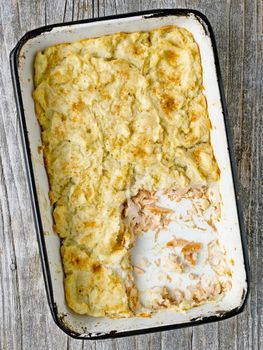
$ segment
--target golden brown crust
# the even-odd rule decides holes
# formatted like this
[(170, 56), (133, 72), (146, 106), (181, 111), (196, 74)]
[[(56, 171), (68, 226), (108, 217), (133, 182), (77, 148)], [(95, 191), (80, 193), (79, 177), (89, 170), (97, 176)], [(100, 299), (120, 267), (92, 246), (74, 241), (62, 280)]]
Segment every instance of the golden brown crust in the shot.
[[(203, 93), (201, 64), (198, 47), (190, 33), (185, 29), (167, 25), (149, 32), (131, 33), (117, 33), (112, 35), (82, 40), (74, 43), (56, 45), (38, 53), (35, 60), (34, 97), (36, 114), (42, 130), (42, 138), (45, 163), (49, 178), (51, 202), (53, 206), (54, 228), (63, 240), (61, 250), (65, 274), (65, 293), (68, 304), (75, 312), (98, 316), (131, 316), (138, 306), (138, 296), (134, 284), (129, 257), (129, 250), (134, 242), (134, 232), (124, 224), (122, 214), (123, 203), (138, 194), (138, 190), (151, 191), (207, 185), (208, 181), (216, 181), (219, 177), (219, 171), (210, 143), (210, 123)], [(168, 211), (149, 202), (145, 207), (146, 212), (164, 219)], [(150, 222), (145, 222), (146, 227)]]

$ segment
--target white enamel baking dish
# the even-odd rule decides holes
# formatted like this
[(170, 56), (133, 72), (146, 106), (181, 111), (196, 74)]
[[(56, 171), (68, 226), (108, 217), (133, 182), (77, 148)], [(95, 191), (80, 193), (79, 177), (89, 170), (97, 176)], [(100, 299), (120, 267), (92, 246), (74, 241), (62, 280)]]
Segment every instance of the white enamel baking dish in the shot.
[[(26, 33), (11, 53), (10, 58), (13, 81), (18, 112), (22, 133), (28, 176), (28, 180), (31, 193), (38, 241), (49, 305), (56, 324), (68, 334), (76, 338), (91, 339), (116, 337), (165, 330), (219, 320), (235, 315), (243, 310), (248, 291), (248, 266), (245, 240), (238, 203), (238, 199), (230, 138), (228, 134), (227, 121), (227, 114), (214, 38), (210, 24), (204, 15), (196, 11), (190, 10), (174, 9), (172, 10), (157, 10), (47, 26)], [(108, 319), (77, 315), (67, 307), (64, 298), (63, 273), (60, 255), (60, 242), (58, 236), (53, 232), (52, 223), (51, 209), (48, 197), (48, 182), (41, 154), (37, 150), (41, 144), (40, 129), (35, 116), (32, 94), (33, 88), (33, 62), (35, 54), (48, 46), (63, 42), (70, 42), (89, 37), (94, 37), (119, 32), (147, 31), (164, 25), (176, 25), (188, 29), (193, 35), (199, 46), (203, 71), (203, 84), (212, 126), (211, 139), (215, 154), (221, 173), (221, 177), (219, 185), (222, 198), (222, 217), (219, 228), (220, 239), (226, 250), (227, 256), (235, 262), (233, 271), (232, 289), (218, 302), (208, 303), (181, 313), (170, 310), (162, 311), (149, 318), (136, 317), (127, 319)], [(137, 251), (141, 251), (139, 245), (147, 245), (147, 240), (140, 239), (137, 243)]]

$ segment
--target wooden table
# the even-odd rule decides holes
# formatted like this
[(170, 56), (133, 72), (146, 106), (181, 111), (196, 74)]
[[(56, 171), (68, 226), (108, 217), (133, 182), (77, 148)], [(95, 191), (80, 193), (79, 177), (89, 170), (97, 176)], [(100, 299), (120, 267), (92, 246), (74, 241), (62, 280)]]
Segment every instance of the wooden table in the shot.
[[(140, 0), (136, 1), (84, 0), (0, 0), (1, 79), (0, 84), (0, 204), (0, 350), (11, 350), (110, 349), (155, 349), (195, 349), (208, 350), (227, 349), (250, 350), (263, 349), (262, 314), (263, 297), (262, 234), (263, 207), (262, 202), (262, 181), (263, 173), (262, 158), (263, 118), (263, 4), (261, 0), (172, 0), (160, 1)], [(38, 251), (21, 145), (20, 134), (9, 69), (9, 52), (24, 33), (31, 29), (48, 24), (155, 8), (170, 8), (194, 8), (203, 12), (210, 20), (216, 36), (227, 101), (231, 129), (233, 137), (238, 169), (247, 235), (252, 276), (250, 296), (244, 312), (236, 317), (218, 323), (172, 331), (113, 340), (99, 341), (80, 341), (69, 338), (54, 324), (47, 303)]]

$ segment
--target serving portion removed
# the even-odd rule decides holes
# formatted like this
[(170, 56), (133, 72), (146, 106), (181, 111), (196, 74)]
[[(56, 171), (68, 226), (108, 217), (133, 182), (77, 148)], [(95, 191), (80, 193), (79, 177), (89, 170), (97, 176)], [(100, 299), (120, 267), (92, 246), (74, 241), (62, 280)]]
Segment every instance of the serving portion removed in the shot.
[[(216, 224), (220, 219), (220, 195), (217, 184), (220, 173), (210, 141), (210, 122), (203, 90), (201, 61), (198, 46), (189, 30), (175, 26), (166, 26), (146, 32), (120, 33), (47, 47), (36, 55), (34, 66), (34, 92), (35, 110), (42, 132), (42, 142), (46, 169), (48, 174), (50, 189), (49, 197), (53, 208), (54, 229), (61, 238), (61, 253), (64, 271), (65, 294), (68, 306), (77, 313), (100, 317), (114, 317), (149, 316), (158, 309), (169, 308), (183, 311), (206, 302), (218, 300), (231, 288), (231, 262), (226, 259), (224, 249), (219, 242)], [(157, 255), (152, 262), (146, 256), (140, 266), (131, 259), (131, 250), (136, 248), (141, 236), (154, 232), (154, 243), (167, 252), (161, 260)], [(204, 241), (185, 236), (183, 230), (176, 232), (167, 241), (161, 237), (173, 221), (183, 222), (204, 236)], [(160, 267), (165, 276), (157, 286), (151, 285), (149, 290), (138, 290), (137, 281), (144, 278), (147, 268), (150, 272)], [(215, 233), (206, 236), (208, 226)], [(183, 201), (185, 209), (183, 213), (179, 207)]]

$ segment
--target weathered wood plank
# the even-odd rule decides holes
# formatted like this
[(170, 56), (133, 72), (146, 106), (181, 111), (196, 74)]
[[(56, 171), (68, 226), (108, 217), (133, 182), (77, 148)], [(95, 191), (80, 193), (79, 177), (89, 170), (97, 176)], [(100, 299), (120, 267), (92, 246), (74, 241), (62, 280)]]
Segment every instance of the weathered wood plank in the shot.
[[(263, 89), (263, 9), (261, 0), (173, 0), (140, 0), (136, 1), (106, 0), (46, 0), (34, 1), (26, 0), (14, 1), (9, 0), (0, 2), (0, 59), (1, 63), (0, 94), (1, 99), (0, 110), (0, 295), (0, 350), (55, 349), (184, 349), (240, 349), (251, 350), (263, 348), (262, 309), (263, 302), (262, 235), (263, 199), (262, 188), (263, 169), (262, 165)], [(239, 316), (219, 323), (172, 331), (113, 340), (85, 342), (70, 339), (55, 326), (47, 306), (36, 241), (29, 195), (27, 186), (20, 139), (9, 69), (8, 56), (10, 50), (24, 33), (33, 28), (46, 24), (148, 9), (149, 8), (187, 7), (199, 9), (207, 15), (214, 29), (225, 87), (229, 112), (231, 130), (233, 134), (234, 146), (237, 161), (248, 241), (252, 274), (250, 298), (244, 312)]]

